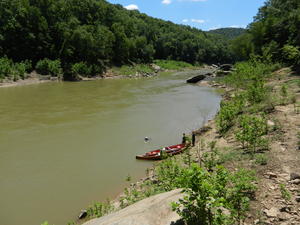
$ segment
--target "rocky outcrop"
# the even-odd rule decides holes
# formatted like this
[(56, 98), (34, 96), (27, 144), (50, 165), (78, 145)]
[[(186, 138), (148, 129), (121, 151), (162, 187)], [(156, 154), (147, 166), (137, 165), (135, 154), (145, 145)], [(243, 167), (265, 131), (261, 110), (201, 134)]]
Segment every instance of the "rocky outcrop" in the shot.
[(199, 75), (198, 75), (188, 79), (186, 82), (189, 83), (196, 83), (206, 78), (206, 75), (201, 75), (203, 74)]
[(177, 213), (172, 211), (171, 206), (171, 202), (178, 201), (179, 198), (182, 198), (183, 194), (182, 194), (180, 189), (178, 189), (170, 192), (164, 193), (150, 197), (132, 205), (125, 208), (115, 213), (96, 219), (94, 219), (83, 224), (84, 225), (169, 225), (174, 224), (178, 225), (183, 223), (180, 223), (180, 218)]
[(225, 76), (231, 73), (234, 69), (232, 64), (222, 64), (224, 65), (220, 65), (216, 72), (216, 76), (218, 77), (223, 76)]
[(232, 70), (233, 69), (233, 65), (231, 64), (222, 64), (224, 65), (220, 65), (219, 69), (221, 70), (228, 71)]
[(150, 64), (150, 67), (156, 72), (154, 73), (159, 73), (157, 72), (161, 71), (161, 67), (155, 64)]

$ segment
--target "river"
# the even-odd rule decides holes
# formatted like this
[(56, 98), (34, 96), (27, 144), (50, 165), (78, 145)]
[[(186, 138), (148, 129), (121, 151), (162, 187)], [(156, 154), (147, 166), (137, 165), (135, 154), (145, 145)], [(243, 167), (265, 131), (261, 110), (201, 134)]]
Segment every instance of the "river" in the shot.
[[(46, 220), (52, 225), (65, 225), (70, 221), (75, 220), (79, 212), (93, 202), (115, 197), (122, 189), (125, 182), (125, 178), (129, 175), (135, 180), (143, 176), (147, 167), (151, 166), (152, 162), (136, 161), (135, 155), (164, 146), (180, 143), (183, 131), (187, 133), (201, 126), (203, 120), (212, 118), (218, 110), (221, 97), (216, 91), (210, 88), (186, 84), (184, 80), (190, 76), (192, 72), (180, 72), (172, 74), (163, 74), (159, 76), (150, 78), (104, 80), (74, 83), (70, 82), (52, 83), (4, 88), (0, 88), (0, 224), (7, 225), (39, 225)], [(152, 140), (146, 144), (143, 140), (146, 135)]]

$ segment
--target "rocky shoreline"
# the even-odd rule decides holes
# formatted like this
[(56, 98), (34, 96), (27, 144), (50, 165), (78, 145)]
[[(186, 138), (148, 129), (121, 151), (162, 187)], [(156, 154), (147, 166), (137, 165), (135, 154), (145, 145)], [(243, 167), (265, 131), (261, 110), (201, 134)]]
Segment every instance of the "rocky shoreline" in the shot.
[[(114, 73), (111, 69), (108, 69), (103, 75), (99, 75), (92, 77), (86, 77), (78, 75), (72, 82), (91, 81), (107, 79), (121, 79), (140, 78), (144, 77), (144, 78), (156, 76), (161, 72), (165, 72), (167, 71), (160, 68), (160, 67), (154, 64), (150, 64), (150, 66), (153, 70), (153, 73), (145, 72), (136, 72), (135, 74), (129, 75), (122, 75)], [(49, 75), (41, 75), (39, 74), (35, 71), (34, 71), (27, 75), (27, 78), (23, 79), (20, 79), (16, 81), (8, 79), (7, 79), (0, 81), (0, 88), (3, 87), (11, 87), (29, 85), (34, 84), (38, 84), (52, 82), (63, 82), (63, 80), (58, 77)], [(176, 72), (174, 71), (169, 71), (172, 72)]]
[[(182, 70), (166, 70), (154, 64), (150, 64), (151, 69), (152, 68), (153, 72), (136, 72), (133, 74), (127, 75), (123, 75), (117, 74), (110, 69), (107, 70), (104, 74), (91, 77), (86, 77), (78, 75), (72, 82), (91, 81), (106, 79), (128, 79), (147, 78), (157, 76), (162, 72), (171, 72), (169, 73), (180, 71)], [(58, 77), (47, 75), (41, 75), (34, 71), (33, 71), (24, 79), (20, 79), (16, 81), (10, 80), (8, 79), (0, 81), (0, 87), (11, 87), (29, 85), (34, 84), (38, 84), (52, 82), (63, 82), (63, 80)], [(205, 66), (200, 69), (207, 69), (213, 71), (199, 75), (204, 78), (200, 80), (207, 80), (216, 77), (220, 67), (215, 65), (210, 66)], [(195, 70), (200, 68), (195, 68), (191, 70)], [(183, 70), (190, 70), (183, 68)]]

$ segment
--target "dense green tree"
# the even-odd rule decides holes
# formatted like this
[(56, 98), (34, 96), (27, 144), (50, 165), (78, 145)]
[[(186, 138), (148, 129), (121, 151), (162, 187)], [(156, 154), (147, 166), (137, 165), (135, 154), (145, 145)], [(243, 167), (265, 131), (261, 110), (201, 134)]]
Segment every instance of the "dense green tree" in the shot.
[(243, 28), (218, 28), (220, 29), (216, 29), (208, 31), (210, 33), (214, 34), (218, 34), (228, 39), (234, 39), (241, 35), (245, 33), (246, 30)]
[(269, 61), (277, 61), (285, 63), (288, 65), (293, 65), (296, 67), (300, 65), (299, 57), (297, 55), (298, 49), (300, 46), (300, 0), (269, 0), (265, 2), (264, 6), (260, 8), (258, 13), (254, 20), (254, 22), (249, 25), (246, 33), (233, 42), (233, 49), (235, 53), (240, 52), (240, 56), (245, 59), (252, 54), (256, 54), (261, 55)]
[(135, 10), (131, 11), (125, 9), (120, 5), (114, 5), (102, 0), (1, 0), (0, 5), (0, 57), (6, 56), (16, 62), (30, 59), (35, 67), (37, 62), (46, 58), (52, 60), (59, 59), (65, 72), (72, 71), (72, 65), (83, 61), (95, 71), (100, 72), (104, 70), (106, 66), (139, 63), (148, 63), (155, 59), (169, 59), (185, 61), (191, 63), (207, 63), (228, 62), (232, 60), (232, 55), (229, 51), (227, 39), (214, 34), (209, 34), (197, 29), (187, 26), (179, 25), (150, 17)]

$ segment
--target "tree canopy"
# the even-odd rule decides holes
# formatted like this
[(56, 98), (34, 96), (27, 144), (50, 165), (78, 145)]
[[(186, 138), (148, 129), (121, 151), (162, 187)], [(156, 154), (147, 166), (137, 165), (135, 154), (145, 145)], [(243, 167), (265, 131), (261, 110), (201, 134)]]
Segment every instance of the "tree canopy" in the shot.
[(72, 64), (84, 62), (89, 65), (94, 65), (95, 71), (106, 66), (150, 62), (154, 59), (168, 59), (184, 61), (191, 63), (206, 63), (227, 62), (232, 60), (226, 40), (215, 35), (207, 33), (197, 29), (150, 17), (136, 10), (130, 11), (125, 9), (120, 5), (114, 5), (102, 0), (1, 0), (0, 5), (0, 57), (6, 56), (16, 62), (31, 60), (34, 66), (38, 61), (46, 58), (54, 60), (60, 59), (64, 70), (71, 70)]
[(209, 33), (222, 35), (225, 38), (230, 39), (228, 40), (234, 39), (241, 35), (245, 33), (246, 30), (243, 28), (232, 28), (228, 27), (230, 28), (221, 28), (208, 31)]
[(270, 61), (279, 61), (287, 64), (288, 65), (293, 65), (299, 68), (300, 60), (300, 53), (299, 49), (300, 45), (300, 0), (268, 0), (260, 9), (254, 20), (254, 22), (249, 25), (246, 33), (236, 39), (233, 43), (233, 50), (240, 58), (244, 59), (248, 58), (251, 54), (261, 55), (266, 59)]

